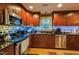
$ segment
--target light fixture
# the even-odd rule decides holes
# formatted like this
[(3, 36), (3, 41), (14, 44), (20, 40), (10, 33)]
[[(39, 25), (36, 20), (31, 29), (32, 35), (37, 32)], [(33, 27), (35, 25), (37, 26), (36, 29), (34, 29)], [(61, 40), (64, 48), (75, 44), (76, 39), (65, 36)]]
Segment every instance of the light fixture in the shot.
[(62, 7), (62, 4), (58, 4), (57, 7)]
[(29, 6), (30, 9), (33, 9), (33, 6)]

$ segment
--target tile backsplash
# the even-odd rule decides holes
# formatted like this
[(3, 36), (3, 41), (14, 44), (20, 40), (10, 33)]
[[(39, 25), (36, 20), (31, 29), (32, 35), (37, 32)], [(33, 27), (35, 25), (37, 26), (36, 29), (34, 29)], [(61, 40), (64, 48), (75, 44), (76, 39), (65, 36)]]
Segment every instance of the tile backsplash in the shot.
[[(12, 26), (4, 25), (0, 25), (0, 34), (4, 34), (5, 33), (12, 32), (10, 33), (15, 32), (18, 30), (25, 31), (26, 31), (30, 32), (34, 30), (39, 31), (43, 30), (42, 29), (39, 25), (39, 27), (27, 26)], [(57, 30), (55, 29), (60, 28), (62, 32), (65, 31), (66, 32), (70, 32), (74, 30), (75, 29), (79, 31), (79, 26), (52, 26), (52, 30)], [(1, 32), (2, 32), (3, 33), (1, 33)]]
[(65, 31), (70, 32), (74, 30), (79, 30), (79, 26), (53, 26), (53, 30), (54, 29), (60, 28), (62, 30), (60, 31)]

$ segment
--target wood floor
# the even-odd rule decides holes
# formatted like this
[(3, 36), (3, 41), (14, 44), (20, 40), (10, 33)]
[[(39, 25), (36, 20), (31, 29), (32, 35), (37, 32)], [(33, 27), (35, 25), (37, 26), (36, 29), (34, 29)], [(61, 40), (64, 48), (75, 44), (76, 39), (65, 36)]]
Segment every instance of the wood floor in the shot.
[(28, 48), (30, 49), (26, 50), (26, 53), (29, 55), (79, 55), (79, 51), (67, 50), (61, 50), (53, 49), (49, 49), (37, 48)]

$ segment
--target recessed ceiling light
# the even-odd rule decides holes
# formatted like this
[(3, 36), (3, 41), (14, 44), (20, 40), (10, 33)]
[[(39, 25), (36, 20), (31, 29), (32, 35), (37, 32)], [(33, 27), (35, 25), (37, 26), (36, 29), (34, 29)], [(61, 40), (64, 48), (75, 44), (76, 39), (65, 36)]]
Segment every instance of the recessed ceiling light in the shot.
[(33, 9), (33, 6), (29, 6), (30, 9)]
[(58, 4), (57, 7), (62, 7), (62, 4)]

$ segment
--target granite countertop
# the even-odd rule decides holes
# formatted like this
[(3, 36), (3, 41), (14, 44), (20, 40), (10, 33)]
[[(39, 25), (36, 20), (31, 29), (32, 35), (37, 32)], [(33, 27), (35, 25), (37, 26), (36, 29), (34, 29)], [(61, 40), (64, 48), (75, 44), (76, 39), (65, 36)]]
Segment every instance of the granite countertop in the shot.
[(16, 38), (12, 39), (14, 43), (17, 43), (22, 41), (23, 40), (24, 40), (29, 37), (30, 34), (25, 34), (23, 35), (22, 35)]
[(66, 33), (59, 34), (51, 33), (31, 33), (34, 34), (47, 34), (58, 35), (79, 35), (79, 34), (78, 34)]

